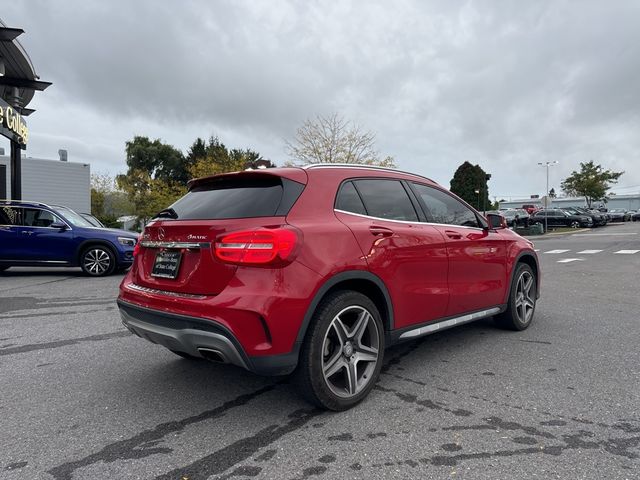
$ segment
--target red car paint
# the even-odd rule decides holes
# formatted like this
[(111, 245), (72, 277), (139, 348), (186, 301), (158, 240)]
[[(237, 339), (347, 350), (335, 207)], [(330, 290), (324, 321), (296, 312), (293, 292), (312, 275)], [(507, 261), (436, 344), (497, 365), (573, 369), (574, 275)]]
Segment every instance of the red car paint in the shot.
[[(385, 326), (390, 345), (402, 330), (441, 319), (506, 304), (512, 275), (516, 261), (526, 261), (534, 265), (540, 283), (537, 257), (530, 242), (508, 229), (473, 228), (465, 226), (420, 221), (400, 221), (355, 214), (335, 209), (336, 197), (342, 183), (349, 179), (393, 179), (425, 185), (457, 198), (432, 181), (413, 174), (377, 168), (326, 166), (311, 168), (278, 168), (221, 175), (213, 179), (264, 179), (270, 175), (294, 181), (303, 190), (286, 215), (233, 219), (205, 220), (155, 219), (146, 226), (133, 266), (120, 285), (119, 301), (123, 305), (144, 307), (147, 311), (205, 320), (224, 328), (240, 346), (249, 363), (260, 357), (290, 355), (290, 363), (273, 374), (293, 370), (307, 326), (305, 322), (327, 289), (358, 284), (375, 291), (384, 306)], [(282, 246), (285, 255), (265, 264), (228, 262), (216, 248), (238, 248), (232, 233), (283, 230), (294, 233), (283, 240), (294, 244)], [(151, 276), (156, 254), (165, 248), (144, 247), (145, 242), (203, 243), (196, 249), (176, 247), (182, 254), (177, 279)], [(189, 188), (206, 186), (210, 178), (193, 181)]]

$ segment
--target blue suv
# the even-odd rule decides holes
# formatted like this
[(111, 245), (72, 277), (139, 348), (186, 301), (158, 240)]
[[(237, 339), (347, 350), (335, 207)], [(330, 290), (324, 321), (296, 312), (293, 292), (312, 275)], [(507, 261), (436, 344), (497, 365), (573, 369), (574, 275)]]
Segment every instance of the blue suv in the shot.
[(129, 267), (133, 261), (133, 252), (138, 240), (138, 234), (129, 231), (95, 227), (79, 214), (67, 207), (34, 202), (12, 201), (0, 201), (0, 272), (14, 266), (79, 266), (89, 276), (104, 276)]

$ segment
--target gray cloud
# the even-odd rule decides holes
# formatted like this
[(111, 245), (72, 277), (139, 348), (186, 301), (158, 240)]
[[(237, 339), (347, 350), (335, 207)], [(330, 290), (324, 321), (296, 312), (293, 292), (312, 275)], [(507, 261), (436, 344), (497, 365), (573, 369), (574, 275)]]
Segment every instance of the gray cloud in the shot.
[(4, 22), (27, 30), (22, 40), (42, 78), (55, 83), (31, 103), (39, 111), (30, 119), (32, 155), (53, 156), (59, 147), (69, 147), (71, 159), (90, 161), (95, 170), (117, 171), (124, 168), (124, 142), (136, 134), (158, 137), (185, 149), (195, 137), (216, 134), (229, 145), (252, 147), (277, 162), (285, 161), (284, 142), (306, 117), (337, 111), (376, 132), (380, 152), (394, 156), (401, 168), (421, 173), (447, 185), (455, 169), (464, 159), (479, 163), (493, 174), (490, 193), (500, 195), (543, 193), (545, 172), (536, 165), (538, 161), (558, 160), (562, 163), (552, 173), (554, 187), (582, 161), (593, 160), (626, 172), (622, 185), (640, 185), (636, 156), (640, 148), (640, 59), (640, 4), (634, 0), (605, 3), (594, 1), (508, 2), (364, 2), (116, 1), (103, 2), (75, 1), (10, 2), (2, 11)]

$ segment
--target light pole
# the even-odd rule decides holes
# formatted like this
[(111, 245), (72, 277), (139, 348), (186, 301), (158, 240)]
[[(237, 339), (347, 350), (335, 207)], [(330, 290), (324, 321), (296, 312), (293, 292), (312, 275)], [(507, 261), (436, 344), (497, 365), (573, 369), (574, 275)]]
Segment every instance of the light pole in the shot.
[(477, 210), (480, 211), (480, 191), (481, 190), (477, 189), (473, 191), (477, 194)]
[(549, 186), (549, 167), (556, 165), (560, 162), (556, 161), (550, 162), (548, 161), (543, 163), (538, 161), (538, 165), (542, 166), (546, 168), (546, 183), (545, 206), (545, 234), (548, 230), (548, 222), (547, 218), (548, 214), (548, 208)]

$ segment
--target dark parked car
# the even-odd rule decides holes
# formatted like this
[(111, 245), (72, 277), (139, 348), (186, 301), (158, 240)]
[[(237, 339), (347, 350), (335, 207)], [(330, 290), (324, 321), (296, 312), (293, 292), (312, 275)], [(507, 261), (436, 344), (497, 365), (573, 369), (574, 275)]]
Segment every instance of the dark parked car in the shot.
[(79, 266), (89, 276), (103, 276), (129, 267), (133, 260), (133, 253), (137, 240), (137, 234), (126, 231), (95, 227), (79, 214), (66, 207), (33, 202), (0, 201), (0, 272), (14, 266)]
[(87, 213), (80, 213), (81, 216), (94, 227), (102, 228), (106, 228), (104, 225), (98, 218), (91, 214)]
[(522, 209), (509, 209), (500, 212), (506, 219), (508, 225), (515, 228), (519, 226), (524, 227), (528, 227), (529, 225), (530, 215), (526, 210)]
[(531, 223), (545, 224), (545, 218), (549, 227), (570, 227), (574, 228), (585, 227), (593, 227), (593, 218), (589, 215), (575, 215), (559, 208), (555, 209), (546, 209), (539, 210), (533, 214), (530, 218)]
[(488, 215), (488, 220), (463, 201), (426, 177), (388, 169), (358, 166), (315, 165), (304, 168), (274, 168), (218, 175), (189, 182), (189, 192), (146, 225), (132, 268), (121, 284), (118, 302), (123, 322), (131, 332), (184, 356), (231, 363), (264, 375), (292, 374), (302, 393), (311, 401), (330, 410), (344, 410), (361, 401), (373, 388), (382, 367), (385, 347), (491, 315), (505, 328), (521, 331), (531, 325), (539, 292), (540, 270), (532, 243), (504, 227), (502, 216)]
[(608, 212), (611, 218), (610, 222), (625, 222), (630, 220), (631, 218), (631, 214), (625, 209), (610, 209)]
[(593, 223), (593, 227), (599, 226), (603, 226), (608, 223), (608, 219), (606, 215), (596, 210), (589, 210), (584, 208), (576, 207), (561, 207), (561, 209), (571, 214), (580, 216), (585, 215), (591, 216)]
[(640, 210), (636, 210), (638, 211), (634, 211), (631, 215), (631, 220), (634, 221), (640, 221)]

